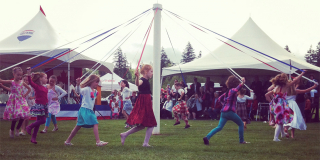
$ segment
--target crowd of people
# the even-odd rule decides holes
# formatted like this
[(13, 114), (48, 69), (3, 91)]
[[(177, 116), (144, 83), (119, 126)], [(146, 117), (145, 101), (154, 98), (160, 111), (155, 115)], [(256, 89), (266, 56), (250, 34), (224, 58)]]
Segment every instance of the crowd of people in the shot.
[[(185, 123), (185, 129), (190, 128), (189, 119), (208, 118), (215, 120), (220, 120), (218, 126), (210, 131), (203, 139), (205, 145), (209, 145), (209, 141), (211, 137), (223, 129), (224, 125), (230, 120), (238, 124), (239, 142), (246, 145), (249, 142), (244, 141), (244, 131), (252, 118), (250, 112), (252, 109), (247, 101), (251, 101), (252, 106), (257, 102), (264, 102), (263, 98), (270, 104), (270, 125), (275, 125), (275, 132), (273, 141), (280, 141), (279, 137), (280, 133), (284, 137), (289, 137), (288, 131), (291, 127), (291, 137), (294, 138), (294, 129), (306, 130), (306, 124), (310, 119), (311, 109), (319, 105), (318, 84), (312, 75), (306, 85), (301, 79), (305, 72), (303, 72), (297, 77), (292, 77), (292, 81), (285, 73), (278, 74), (265, 84), (269, 87), (265, 91), (257, 76), (249, 90), (245, 85), (245, 78), (240, 79), (234, 76), (229, 76), (223, 88), (215, 89), (213, 83), (208, 76), (203, 87), (194, 77), (194, 82), (188, 89), (185, 83), (176, 81), (170, 88), (169, 83), (165, 89), (161, 89), (160, 108), (160, 117), (170, 119), (175, 118), (174, 126), (179, 125), (181, 118)], [(5, 83), (10, 84), (10, 87), (2, 87), (10, 92), (10, 95), (3, 115), (4, 119), (12, 121), (9, 136), (12, 138), (28, 133), (31, 137), (31, 142), (37, 144), (36, 140), (39, 129), (42, 124), (46, 123), (45, 128), (39, 133), (46, 133), (52, 119), (54, 126), (53, 131), (58, 131), (58, 126), (55, 116), (60, 112), (60, 104), (58, 100), (68, 93), (56, 84), (58, 78), (54, 75), (49, 77), (49, 84), (46, 73), (41, 72), (31, 73), (31, 67), (27, 68), (27, 74), (23, 75), (23, 70), (19, 67), (15, 67), (12, 72), (14, 77), (14, 80), (4, 80), (0, 79), (0, 84)], [(120, 133), (121, 142), (124, 146), (125, 139), (130, 135), (147, 127), (145, 138), (142, 146), (146, 147), (150, 147), (149, 142), (153, 129), (157, 124), (154, 114), (152, 104), (152, 98), (149, 80), (153, 74), (153, 69), (151, 65), (143, 65), (139, 73), (138, 68), (135, 72), (135, 84), (138, 86), (139, 94), (131, 90), (128, 82), (125, 80), (120, 81), (121, 90), (112, 92), (108, 99), (111, 107), (113, 120), (123, 116), (126, 120), (125, 127), (130, 128), (127, 132)], [(81, 97), (81, 106), (78, 113), (76, 125), (65, 142), (63, 143), (68, 146), (74, 145), (70, 142), (81, 128), (93, 128), (97, 146), (103, 146), (108, 144), (108, 142), (101, 141), (99, 137), (97, 117), (94, 112), (94, 103), (99, 93), (96, 89), (101, 79), (95, 75), (91, 75), (82, 82), (78, 77), (74, 88), (69, 89), (69, 94), (74, 94), (78, 97)], [(28, 125), (29, 116), (36, 116), (37, 120), (33, 123)]]

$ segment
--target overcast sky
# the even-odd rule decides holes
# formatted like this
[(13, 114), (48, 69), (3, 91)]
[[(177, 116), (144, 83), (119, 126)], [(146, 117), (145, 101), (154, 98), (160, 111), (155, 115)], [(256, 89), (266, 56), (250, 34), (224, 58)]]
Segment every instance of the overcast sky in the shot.
[[(179, 14), (179, 15), (208, 28), (228, 37), (230, 37), (251, 17), (259, 27), (277, 43), (282, 46), (288, 45), (291, 51), (298, 57), (303, 57), (311, 44), (314, 48), (320, 40), (320, 15), (319, 11), (320, 1), (316, 0), (225, 0), (158, 0), (163, 6), (163, 8)], [(114, 27), (128, 20), (141, 13), (147, 9), (152, 7), (156, 0), (89, 0), (56, 0), (52, 1), (34, 0), (9, 0), (1, 0), (0, 11), (0, 41), (18, 30), (37, 14), (41, 5), (49, 21), (63, 39), (70, 41), (102, 28), (106, 30)], [(215, 38), (207, 36), (185, 24), (171, 16), (171, 19), (164, 10), (162, 13), (162, 44), (170, 59), (176, 63), (180, 61), (182, 53), (188, 41), (193, 45), (197, 56), (200, 50), (204, 55), (222, 45)], [(142, 49), (142, 39), (154, 14), (150, 14), (141, 18), (141, 25), (138, 29), (121, 47), (126, 54), (129, 62), (135, 66), (137, 62)], [(96, 59), (100, 59), (131, 30), (135, 28), (140, 21), (136, 21), (138, 22), (121, 29), (117, 33), (83, 54)], [(142, 61), (149, 64), (152, 60), (152, 55), (153, 33), (151, 32)], [(169, 33), (177, 55), (173, 53), (171, 46), (165, 31), (166, 27)], [(112, 58), (107, 59), (111, 62)]]

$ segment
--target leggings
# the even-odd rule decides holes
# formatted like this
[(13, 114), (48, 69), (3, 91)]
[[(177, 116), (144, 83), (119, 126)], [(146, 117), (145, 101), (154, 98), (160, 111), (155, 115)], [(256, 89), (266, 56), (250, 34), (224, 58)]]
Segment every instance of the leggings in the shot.
[(56, 118), (54, 114), (53, 116), (51, 113), (49, 113), (47, 119), (46, 117), (46, 121), (45, 126), (48, 127), (49, 127), (51, 119), (52, 119), (53, 124), (57, 124)]
[[(22, 124), (24, 120), (25, 119), (20, 119), (16, 128), (18, 131), (20, 129)], [(11, 130), (14, 131), (14, 128), (17, 121), (12, 121), (11, 126)]]
[(217, 127), (210, 131), (206, 137), (208, 138), (208, 140), (215, 134), (223, 129), (224, 126), (228, 120), (232, 120), (234, 122), (238, 125), (238, 130), (240, 143), (242, 143), (244, 140), (243, 134), (244, 130), (244, 125), (241, 119), (237, 114), (232, 111), (229, 111), (225, 112), (221, 112), (221, 114), (219, 124)]
[(44, 124), (46, 121), (46, 117), (45, 115), (43, 116), (37, 116), (37, 120), (33, 123), (28, 126), (27, 129), (28, 131), (28, 128), (32, 130), (34, 128), (33, 134), (32, 135), (32, 139), (35, 140), (37, 136), (37, 135), (40, 125)]

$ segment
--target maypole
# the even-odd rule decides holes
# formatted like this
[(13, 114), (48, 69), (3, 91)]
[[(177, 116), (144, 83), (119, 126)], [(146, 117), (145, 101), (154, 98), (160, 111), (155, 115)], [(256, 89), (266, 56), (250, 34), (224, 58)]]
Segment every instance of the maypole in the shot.
[(153, 5), (154, 15), (154, 32), (153, 51), (153, 109), (157, 123), (157, 127), (154, 128), (152, 133), (155, 134), (160, 134), (160, 96), (161, 86), (160, 82), (161, 66), (161, 17), (162, 5), (160, 4), (155, 4)]

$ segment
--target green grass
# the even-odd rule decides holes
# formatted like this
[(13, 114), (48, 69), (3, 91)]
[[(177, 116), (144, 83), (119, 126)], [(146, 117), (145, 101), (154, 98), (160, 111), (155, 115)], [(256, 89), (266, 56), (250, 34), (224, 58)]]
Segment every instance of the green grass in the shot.
[[(149, 141), (153, 148), (145, 148), (141, 146), (144, 139), (145, 129), (128, 137), (124, 146), (121, 145), (120, 140), (119, 133), (126, 131), (124, 127), (124, 120), (101, 120), (99, 126), (100, 138), (104, 141), (108, 141), (109, 145), (102, 147), (96, 147), (94, 135), (92, 129), (81, 129), (72, 141), (75, 146), (64, 146), (64, 142), (69, 135), (76, 122), (74, 121), (58, 121), (59, 129), (57, 132), (51, 132), (53, 126), (51, 125), (47, 134), (38, 134), (37, 145), (30, 143), (30, 136), (17, 137), (13, 139), (9, 138), (8, 132), (11, 124), (9, 121), (0, 121), (1, 130), (0, 131), (0, 160), (27, 159), (91, 159), (194, 159), (255, 159), (253, 160), (267, 159), (271, 160), (278, 159), (305, 159), (309, 160), (316, 159), (320, 159), (320, 123), (308, 123), (307, 131), (296, 131), (296, 139), (284, 139), (280, 142), (273, 142), (274, 129), (262, 122), (252, 122), (248, 127), (244, 134), (245, 140), (252, 143), (244, 145), (239, 144), (237, 127), (233, 122), (229, 121), (222, 131), (213, 136), (210, 141), (210, 146), (204, 146), (202, 139), (210, 130), (217, 126), (218, 121), (202, 120), (190, 121), (191, 128), (184, 130), (184, 124), (173, 126), (174, 120), (161, 120), (161, 135), (153, 135)], [(43, 129), (43, 124), (40, 129)]]

